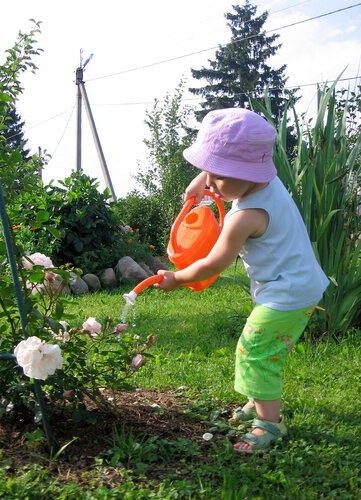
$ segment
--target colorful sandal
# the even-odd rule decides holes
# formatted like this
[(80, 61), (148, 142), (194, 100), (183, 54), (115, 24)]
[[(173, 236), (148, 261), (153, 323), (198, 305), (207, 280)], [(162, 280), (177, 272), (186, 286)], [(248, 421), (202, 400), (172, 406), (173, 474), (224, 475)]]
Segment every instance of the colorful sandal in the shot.
[(247, 421), (252, 420), (257, 417), (257, 414), (255, 406), (247, 408), (243, 408), (239, 407), (234, 410), (232, 416), (229, 420), (230, 422), (235, 423), (242, 421)]
[(276, 440), (282, 438), (287, 435), (287, 428), (282, 417), (281, 423), (276, 423), (268, 421), (258, 419), (254, 419), (252, 423), (252, 428), (260, 428), (266, 431), (263, 435), (257, 436), (251, 433), (247, 433), (241, 437), (239, 442), (244, 442), (250, 445), (253, 449), (246, 450), (235, 448), (236, 444), (234, 447), (235, 451), (246, 454), (250, 455), (255, 454), (260, 454), (264, 453), (270, 449), (272, 443)]

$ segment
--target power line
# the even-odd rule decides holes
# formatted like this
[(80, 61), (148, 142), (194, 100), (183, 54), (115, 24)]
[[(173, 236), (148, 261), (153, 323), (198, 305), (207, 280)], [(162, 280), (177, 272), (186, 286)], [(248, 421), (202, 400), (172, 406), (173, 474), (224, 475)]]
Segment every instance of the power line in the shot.
[[(64, 111), (47, 119), (34, 125), (27, 127), (26, 126), (26, 131), (28, 131), (41, 125), (45, 123), (61, 116), (69, 111), (73, 109), (74, 108), (69, 108)], [(7, 138), (10, 139), (11, 139), (15, 137), (20, 134), (15, 134), (9, 137)]]
[[(316, 82), (290, 86), (284, 87), (282, 89), (277, 87), (271, 87), (267, 90), (292, 90), (300, 88), (305, 87), (320, 85), (324, 85), (330, 83), (336, 82), (336, 79), (333, 80), (326, 81), (320, 82)], [(105, 103), (91, 104), (94, 106), (126, 106), (145, 105), (149, 105), (154, 103), (154, 99), (153, 101), (134, 102), (112, 103)], [(357, 76), (353, 77), (346, 78), (338, 79), (338, 82), (349, 81), (361, 79), (361, 76)], [(197, 101), (203, 99), (200, 97), (194, 97), (192, 98), (183, 98), (181, 102), (190, 101)], [(164, 102), (164, 100), (159, 100), (158, 98), (157, 102)]]
[[(238, 39), (224, 45), (219, 45), (215, 47), (212, 47), (180, 56), (178, 56), (160, 61), (118, 72), (94, 78), (87, 80), (89, 82), (112, 77), (124, 74), (143, 69), (146, 69), (154, 66), (171, 62), (188, 57), (202, 53), (222, 47), (234, 44), (254, 38), (259, 35), (250, 35), (250, 36)], [(291, 27), (321, 18), (357, 7), (361, 5), (361, 1), (359, 3), (333, 11), (309, 18), (304, 20), (298, 21), (293, 23), (269, 30), (265, 32), (266, 34), (270, 33)]]
[(301, 2), (298, 2), (298, 3), (275, 11), (271, 11), (271, 14), (273, 14), (285, 11), (286, 10), (288, 10), (292, 8), (309, 2), (313, 0), (305, 0)]
[(67, 130), (72, 116), (75, 108), (75, 106), (73, 106), (73, 107), (70, 114), (67, 122), (60, 138), (56, 146), (54, 152), (53, 150), (52, 156), (54, 156), (65, 134), (66, 130)]

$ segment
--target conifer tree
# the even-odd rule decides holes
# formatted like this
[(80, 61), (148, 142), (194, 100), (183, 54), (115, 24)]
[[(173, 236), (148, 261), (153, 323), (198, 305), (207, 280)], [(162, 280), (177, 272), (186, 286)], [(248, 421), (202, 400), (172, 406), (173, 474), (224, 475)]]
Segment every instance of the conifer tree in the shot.
[(24, 123), (19, 115), (14, 108), (10, 108), (7, 113), (5, 121), (7, 128), (4, 129), (3, 134), (9, 147), (14, 150), (19, 150), (21, 154), (24, 161), (28, 161), (30, 158), (30, 150), (25, 148), (27, 141), (24, 137), (23, 126), (24, 128)]
[(231, 39), (229, 43), (223, 46), (219, 45), (215, 55), (215, 60), (208, 60), (210, 67), (198, 70), (192, 69), (192, 76), (198, 80), (206, 80), (207, 84), (202, 87), (189, 89), (193, 94), (202, 96), (205, 100), (201, 104), (201, 109), (197, 114), (197, 118), (201, 119), (209, 110), (230, 107), (249, 107), (249, 97), (256, 101), (263, 98), (267, 85), (271, 101), (272, 113), (275, 119), (290, 97), (290, 93), (284, 88), (287, 80), (285, 73), (286, 64), (277, 69), (271, 68), (267, 63), (269, 58), (275, 54), (281, 45), (275, 43), (280, 35), (274, 34), (268, 36), (263, 27), (268, 17), (268, 12), (263, 12), (260, 16), (256, 16), (257, 7), (250, 4), (249, 0), (242, 6), (238, 5), (233, 6), (234, 12), (226, 13), (227, 25), (231, 31)]

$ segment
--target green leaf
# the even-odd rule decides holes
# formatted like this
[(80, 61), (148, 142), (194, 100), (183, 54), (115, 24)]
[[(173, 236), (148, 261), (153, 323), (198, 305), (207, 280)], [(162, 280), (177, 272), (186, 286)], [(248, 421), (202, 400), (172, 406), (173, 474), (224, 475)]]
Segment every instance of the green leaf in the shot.
[(72, 414), (72, 419), (76, 422), (82, 422), (80, 421), (84, 418), (83, 417), (82, 413), (78, 412), (79, 411), (74, 411)]
[(11, 102), (12, 100), (12, 99), (9, 95), (4, 93), (0, 93), (0, 101), (5, 102)]
[(51, 226), (47, 225), (45, 226), (44, 226), (48, 232), (50, 232), (56, 239), (61, 240), (62, 238), (62, 233), (57, 229)]
[(47, 211), (45, 210), (39, 211), (36, 215), (36, 221), (41, 222), (46, 222), (48, 221), (50, 216), (48, 211), (47, 213)]
[(55, 311), (55, 315), (57, 319), (61, 319), (62, 315), (63, 315), (64, 309), (63, 304), (58, 300), (56, 303)]
[(29, 282), (32, 283), (42, 283), (44, 279), (45, 275), (43, 271), (33, 271), (29, 277)]

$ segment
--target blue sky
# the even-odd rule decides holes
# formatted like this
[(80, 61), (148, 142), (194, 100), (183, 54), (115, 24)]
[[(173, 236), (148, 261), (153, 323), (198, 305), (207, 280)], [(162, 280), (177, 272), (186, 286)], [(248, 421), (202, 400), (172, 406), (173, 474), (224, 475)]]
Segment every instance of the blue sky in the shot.
[[(131, 4), (122, 0), (79, 0), (56, 3), (45, 0), (18, 0), (8, 3), (0, 34), (1, 62), (5, 57), (4, 51), (12, 46), (19, 30), (26, 32), (30, 29), (30, 17), (42, 22), (42, 33), (38, 36), (39, 46), (45, 51), (35, 61), (39, 68), (35, 76), (30, 74), (23, 78), (24, 92), (18, 103), (18, 110), (26, 124), (25, 131), (29, 146), (35, 153), (39, 146), (53, 156), (43, 175), (45, 181), (61, 179), (70, 174), (76, 164), (76, 97), (75, 70), (79, 63), (81, 48), (85, 60), (92, 52), (94, 56), (86, 68), (85, 75), (86, 88), (113, 185), (117, 196), (123, 196), (136, 186), (131, 176), (136, 172), (138, 162), (145, 163), (145, 148), (143, 141), (148, 133), (144, 123), (146, 109), (150, 109), (155, 98), (162, 99), (168, 91), (172, 93), (183, 77), (190, 87), (199, 83), (191, 79), (190, 68), (200, 69), (214, 54), (214, 50), (206, 50), (228, 41), (230, 34), (223, 15), (231, 11), (234, 1), (222, 0), (139, 0)], [(334, 80), (345, 68), (344, 79), (360, 76), (361, 39), (361, 4), (360, 6), (287, 28), (278, 31), (282, 47), (271, 63), (276, 66), (287, 63), (288, 86), (305, 85), (301, 90), (300, 112), (314, 113), (316, 87), (306, 85), (315, 82)], [(270, 15), (266, 25), (267, 31), (357, 4), (357, 0), (263, 0), (258, 2), (258, 15), (267, 9)], [(83, 111), (83, 130), (82, 165), (85, 172), (91, 176), (99, 178), (101, 189), (105, 186), (85, 113)], [(343, 83), (344, 87), (354, 88), (355, 80)], [(174, 61), (155, 64), (173, 58)]]

